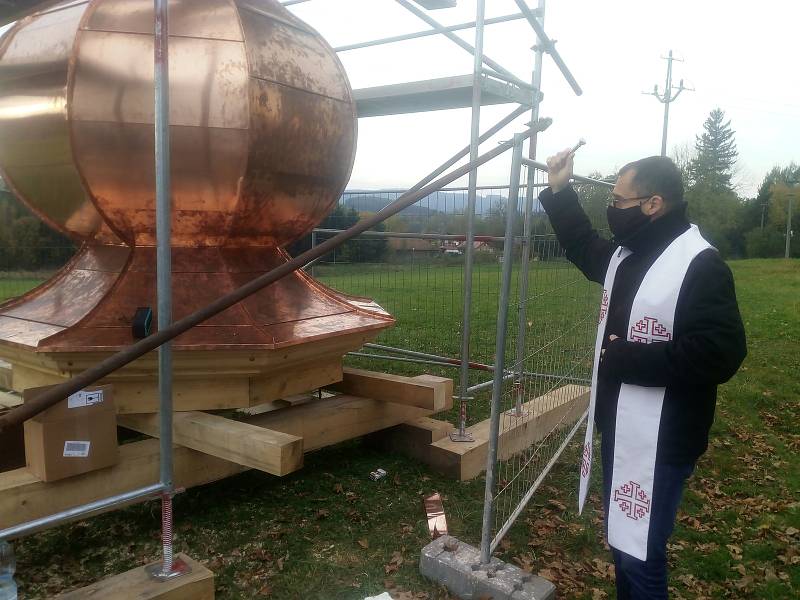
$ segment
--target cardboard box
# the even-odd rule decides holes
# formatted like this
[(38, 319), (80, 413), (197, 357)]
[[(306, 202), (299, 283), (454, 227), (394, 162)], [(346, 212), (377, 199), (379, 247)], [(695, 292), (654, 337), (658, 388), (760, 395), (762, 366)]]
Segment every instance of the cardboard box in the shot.
[[(117, 464), (119, 456), (117, 440), (116, 417), (112, 386), (92, 386), (77, 393), (25, 422), (24, 431), (27, 468), (42, 481), (50, 482)], [(48, 387), (26, 389), (23, 396), (27, 402)]]

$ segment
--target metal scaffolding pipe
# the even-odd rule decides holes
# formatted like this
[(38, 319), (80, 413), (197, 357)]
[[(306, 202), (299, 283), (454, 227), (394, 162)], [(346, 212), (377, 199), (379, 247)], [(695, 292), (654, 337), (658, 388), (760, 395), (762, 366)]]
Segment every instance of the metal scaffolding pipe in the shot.
[[(472, 146), (472, 142), (454, 155), (439, 167), (420, 180), (421, 181), (407, 191), (414, 192), (421, 188), (429, 182), (440, 175), (464, 157), (471, 153)], [(508, 115), (499, 121), (480, 136), (477, 141), (479, 145), (500, 131), (507, 125), (526, 112), (527, 108), (523, 106), (519, 106)], [(454, 188), (458, 190), (468, 190), (468, 188)], [(448, 190), (439, 190), (443, 192)]]
[(98, 511), (105, 510), (153, 496), (164, 491), (164, 486), (160, 483), (123, 493), (75, 507), (15, 526), (0, 530), (0, 540), (5, 540), (20, 537), (82, 517)]
[[(335, 52), (342, 52), (369, 47), (405, 41), (425, 37), (437, 35), (441, 35), (440, 31), (432, 29), (373, 40), (345, 45), (334, 48)], [(484, 20), (484, 25), (491, 25), (523, 19), (526, 17), (521, 13), (516, 13), (492, 18)], [(474, 28), (477, 22), (473, 21), (445, 27), (442, 28), (450, 32)]]
[[(448, 357), (388, 346), (380, 344), (370, 343), (365, 343), (364, 347), (418, 358), (431, 360), (451, 366), (461, 364), (461, 360), (457, 358)], [(489, 371), (493, 371), (495, 366), (477, 362), (471, 361), (468, 364), (470, 369)]]
[[(457, 430), (449, 435), (453, 441), (464, 442), (473, 441), (473, 436), (466, 431), (467, 407), (468, 398), (466, 392), (468, 386), (472, 298), (472, 279), (474, 252), (474, 228), (477, 191), (477, 168), (469, 171), (468, 194), (464, 267), (461, 361), (459, 384), (459, 422)], [(479, 76), (485, 58), (483, 54), (485, 6), (485, 0), (478, 0), (476, 12), (475, 45), (474, 52), (470, 147), (470, 161), (474, 161), (479, 152), (481, 101), (481, 88), (479, 82)], [(397, 0), (402, 3), (406, 0)]]
[[(513, 145), (511, 141), (507, 141), (416, 192), (404, 194), (384, 209), (359, 221), (349, 229), (329, 239), (278, 267), (252, 280), (231, 293), (218, 299), (207, 306), (171, 324), (168, 328), (158, 331), (100, 362), (67, 381), (49, 388), (35, 398), (0, 417), (0, 432), (13, 425), (21, 423), (87, 386), (92, 384), (188, 330), (230, 307), (281, 278), (303, 267), (315, 259), (328, 253), (342, 244), (413, 204), (433, 192), (466, 175), (470, 170), (487, 162), (508, 151)], [(551, 119), (544, 119), (522, 134), (527, 139), (534, 131), (542, 130), (550, 125)]]
[[(394, 0), (402, 6), (427, 23), (437, 31), (474, 56), (476, 53), (481, 55), (480, 64), (484, 63), (496, 71), (503, 74), (512, 79), (514, 83), (524, 88), (528, 88), (530, 84), (527, 83), (518, 78), (512, 73), (497, 62), (486, 56), (480, 51), (456, 35), (446, 29), (447, 28), (420, 9), (416, 7), (406, 0)], [(478, 18), (476, 21), (476, 30), (480, 27), (481, 31), (480, 35), (482, 39), (484, 19)], [(475, 70), (476, 76), (480, 72), (480, 68)], [(479, 0), (479, 4), (484, 0)]]
[[(363, 346), (370, 348), (380, 350), (386, 352), (393, 353), (435, 361), (439, 364), (447, 365), (460, 364), (460, 360), (455, 358), (441, 356), (433, 354), (425, 353), (373, 343), (368, 343)], [(590, 381), (584, 378), (570, 377), (557, 374), (540, 373), (528, 371), (522, 371), (522, 376), (530, 378), (537, 378), (554, 379), (579, 383), (587, 383)], [(495, 365), (473, 362), (469, 363), (471, 369), (487, 371), (494, 371)], [(481, 390), (491, 386), (492, 380), (475, 386), (468, 387), (468, 393)], [(515, 375), (515, 371), (506, 371), (507, 375), (504, 376), (504, 381)], [(397, 360), (395, 357), (385, 356), (381, 358), (388, 360)], [(368, 355), (372, 357), (376, 355)]]
[[(518, 326), (516, 356), (515, 360), (518, 367), (518, 380), (522, 380), (527, 329), (527, 303), (529, 279), (529, 266), (532, 243), (531, 234), (533, 205), (534, 199), (535, 169), (527, 169), (527, 183), (525, 197), (523, 233), (523, 246), (521, 255), (518, 310)], [(540, 40), (537, 35), (537, 44), (534, 48), (535, 52), (532, 85), (538, 89), (541, 85), (543, 58), (543, 52)], [(533, 135), (529, 140), (528, 159), (536, 159), (538, 135)], [(538, 118), (540, 106), (540, 96), (534, 95), (531, 115), (531, 122), (535, 122)], [(514, 414), (518, 417), (524, 416), (524, 411), (522, 405), (522, 394), (518, 391), (515, 401)], [(545, 11), (545, 0), (539, 0), (538, 8), (543, 24)]]
[(582, 95), (582, 90), (566, 65), (559, 53), (555, 48), (555, 44), (547, 35), (543, 27), (532, 10), (527, 5), (525, 0), (514, 0), (530, 24), (539, 39), (539, 45), (543, 46), (543, 50), (551, 56), (564, 77), (576, 95)]
[(523, 140), (516, 135), (513, 139), (514, 147), (510, 182), (511, 186), (506, 217), (506, 237), (496, 331), (495, 366), (491, 404), (489, 439), (487, 454), (487, 461), (480, 555), (480, 562), (484, 565), (489, 563), (491, 556), (491, 522), (493, 511), (497, 460), (502, 388), (504, 377), (509, 298), (510, 294), (513, 263), (513, 248), (511, 242), (517, 208), (522, 159)]

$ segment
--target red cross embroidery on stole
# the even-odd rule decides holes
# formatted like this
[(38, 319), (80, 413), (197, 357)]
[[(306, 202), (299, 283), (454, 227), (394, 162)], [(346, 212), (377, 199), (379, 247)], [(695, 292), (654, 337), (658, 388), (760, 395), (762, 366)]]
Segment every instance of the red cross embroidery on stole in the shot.
[(602, 297), (600, 311), (598, 321), (598, 323), (602, 322), (606, 315), (608, 311), (608, 306), (609, 302), (608, 291), (604, 289)]
[(650, 512), (650, 500), (645, 492), (638, 483), (631, 481), (622, 485), (614, 491), (614, 496), (613, 500), (618, 503), (621, 510), (625, 513), (627, 517), (636, 520), (645, 516)]
[(672, 340), (672, 333), (654, 317), (645, 316), (631, 327), (629, 341), (648, 344), (654, 342), (664, 342)]
[(592, 452), (591, 441), (584, 444), (583, 454), (581, 464), (581, 473), (584, 477), (588, 476), (591, 462)]

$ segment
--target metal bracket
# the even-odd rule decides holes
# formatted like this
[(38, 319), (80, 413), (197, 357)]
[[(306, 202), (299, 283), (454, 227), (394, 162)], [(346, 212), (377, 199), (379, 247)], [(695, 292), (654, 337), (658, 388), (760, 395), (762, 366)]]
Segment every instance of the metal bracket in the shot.
[(456, 442), (474, 442), (475, 440), (473, 435), (465, 431), (463, 433), (458, 430), (455, 430), (449, 434), (451, 441)]
[(184, 561), (180, 558), (176, 557), (173, 562), (172, 572), (163, 572), (163, 563), (160, 561), (146, 566), (145, 570), (151, 579), (161, 582), (166, 582), (191, 573), (191, 567)]

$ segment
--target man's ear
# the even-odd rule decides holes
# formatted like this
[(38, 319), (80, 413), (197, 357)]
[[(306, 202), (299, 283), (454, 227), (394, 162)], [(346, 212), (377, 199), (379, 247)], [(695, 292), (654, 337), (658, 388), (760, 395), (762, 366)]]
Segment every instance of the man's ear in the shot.
[(660, 195), (655, 195), (648, 199), (642, 206), (642, 211), (647, 215), (652, 217), (653, 216), (659, 215), (664, 212), (665, 208), (665, 203), (663, 199)]

